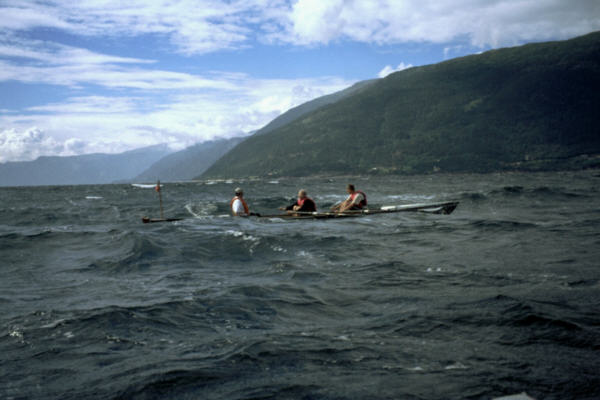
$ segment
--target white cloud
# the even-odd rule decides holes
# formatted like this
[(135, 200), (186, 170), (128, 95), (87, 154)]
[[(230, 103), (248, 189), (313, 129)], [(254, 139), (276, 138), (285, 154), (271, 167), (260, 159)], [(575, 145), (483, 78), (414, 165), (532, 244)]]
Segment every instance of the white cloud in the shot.
[(527, 41), (566, 38), (600, 29), (600, 2), (593, 0), (585, 0), (573, 2), (558, 0), (409, 0), (405, 1), (387, 0), (360, 1), (356, 0), (298, 0), (289, 15), (290, 22), (288, 36), (278, 35), (279, 40), (303, 45), (316, 44), (326, 44), (332, 41), (343, 39), (369, 43), (388, 44), (408, 42), (422, 42), (445, 43), (465, 36), (473, 46), (494, 47), (517, 44)]
[[(79, 154), (83, 152), (121, 151), (150, 144), (168, 143), (177, 148), (217, 137), (227, 137), (258, 129), (283, 112), (310, 99), (342, 89), (354, 82), (334, 77), (320, 77), (304, 79), (256, 79), (243, 73), (213, 71), (204, 75), (153, 68), (152, 60), (112, 56), (53, 43), (5, 37), (0, 47), (0, 81), (12, 80), (23, 83), (60, 85), (67, 87), (66, 93), (82, 93), (61, 101), (31, 106), (20, 111), (6, 110), (0, 113), (0, 128), (10, 131), (11, 143), (15, 142), (18, 132), (27, 132), (33, 126), (40, 127), (54, 144), (26, 140), (27, 145), (0, 147), (2, 160), (29, 159), (40, 154)], [(108, 95), (89, 95), (97, 91), (86, 89), (91, 85), (102, 87)], [(34, 152), (30, 149), (38, 144), (40, 151)]]
[(15, 32), (36, 28), (53, 28), (79, 35), (108, 37), (153, 35), (163, 37), (175, 46), (172, 50), (186, 54), (200, 54), (227, 49), (238, 49), (251, 45), (254, 39), (268, 43), (279, 42), (303, 45), (326, 44), (333, 41), (346, 40), (380, 44), (415, 42), (447, 43), (464, 37), (472, 45), (480, 47), (512, 45), (528, 41), (566, 38), (600, 29), (600, 3), (596, 0), (407, 0), (299, 0), (292, 3), (286, 0), (233, 0), (225, 2), (214, 0), (132, 0), (125, 2), (118, 0), (91, 0), (83, 1), (61, 0), (4, 0), (0, 8), (0, 31)]
[(38, 27), (48, 27), (69, 30), (75, 29), (75, 25), (70, 24), (61, 17), (56, 7), (46, 5), (33, 1), (5, 1), (3, 6), (0, 9), (3, 17), (0, 20), (0, 29), (5, 31), (9, 30), (25, 30)]
[(140, 97), (120, 97), (98, 96), (80, 96), (76, 97), (72, 97), (61, 103), (54, 103), (38, 106), (29, 107), (26, 111), (39, 112), (43, 112), (57, 114), (66, 114), (64, 113), (77, 114), (95, 113), (98, 114), (111, 114), (126, 113), (134, 111), (136, 107), (144, 103), (144, 98)]
[(5, 33), (0, 35), (0, 57), (20, 58), (22, 63), (29, 63), (42, 62), (49, 65), (84, 65), (123, 64), (150, 64), (156, 62), (153, 60), (147, 60), (143, 59), (108, 55), (95, 52), (82, 48), (70, 46), (48, 41), (22, 39)]
[(152, 90), (205, 89), (213, 89), (224, 90), (233, 89), (231, 83), (217, 77), (208, 77), (173, 71), (122, 66), (113, 64), (82, 64), (75, 60), (63, 65), (23, 65), (13, 62), (0, 60), (0, 81), (7, 81), (11, 80), (26, 83), (39, 83), (75, 87), (85, 84), (99, 85), (108, 88), (126, 88)]
[(77, 138), (69, 138), (71, 139), (67, 139), (64, 143), (64, 149), (67, 153), (72, 154), (80, 154), (84, 152), (87, 146), (87, 144), (84, 140)]
[[(29, 140), (27, 146), (0, 147), (0, 161), (30, 159), (41, 154), (52, 154), (67, 155), (91, 152), (116, 152), (159, 143), (168, 143), (174, 148), (181, 148), (201, 141), (222, 137), (231, 137), (260, 128), (281, 113), (310, 99), (345, 88), (354, 82), (332, 77), (301, 79), (255, 79), (242, 74), (224, 74), (219, 78), (228, 84), (229, 90), (207, 91), (203, 90), (161, 91), (142, 96), (76, 96), (61, 102), (31, 107), (24, 112), (0, 114), (0, 126), (11, 132), (11, 137), (16, 137), (33, 126), (37, 126), (44, 131), (46, 139), (52, 138), (52, 146)], [(32, 151), (38, 145), (40, 150)]]
[(384, 78), (390, 74), (396, 72), (404, 70), (413, 67), (413, 65), (411, 64), (406, 64), (402, 62), (395, 68), (390, 65), (386, 65), (378, 74), (379, 79), (380, 78)]
[(50, 137), (46, 137), (40, 129), (33, 127), (24, 131), (19, 131), (15, 129), (7, 129), (0, 132), (0, 162), (30, 160), (34, 159), (41, 155), (48, 154), (56, 154), (62, 152), (63, 146)]
[(225, 49), (241, 48), (254, 34), (247, 24), (265, 22), (271, 13), (268, 9), (282, 7), (279, 0), (234, 0), (226, 2), (214, 0), (132, 0), (125, 2), (118, 0), (90, 0), (82, 1), (60, 0), (47, 1), (25, 0), (7, 0), (0, 10), (3, 17), (0, 21), (0, 30), (25, 30), (38, 27), (55, 28), (80, 35), (101, 36), (138, 36), (147, 34), (162, 35), (173, 43), (178, 52), (189, 54), (200, 54)]

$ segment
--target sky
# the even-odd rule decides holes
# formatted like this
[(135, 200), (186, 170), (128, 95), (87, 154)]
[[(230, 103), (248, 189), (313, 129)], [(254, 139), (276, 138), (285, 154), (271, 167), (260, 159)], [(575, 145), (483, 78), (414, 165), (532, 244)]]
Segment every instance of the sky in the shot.
[(287, 110), (308, 100), (343, 89), (358, 81), (382, 77), (399, 70), (502, 47), (542, 41), (567, 39), (600, 29), (600, 0), (195, 0), (0, 0), (0, 162), (32, 160), (42, 155), (72, 155), (99, 152), (114, 153), (166, 142), (174, 150), (207, 140), (239, 136), (258, 129)]

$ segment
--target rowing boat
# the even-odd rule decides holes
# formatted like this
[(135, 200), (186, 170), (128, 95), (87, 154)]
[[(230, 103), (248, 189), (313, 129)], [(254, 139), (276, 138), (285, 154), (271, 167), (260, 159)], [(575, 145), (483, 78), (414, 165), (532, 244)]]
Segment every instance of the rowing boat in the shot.
[(421, 212), (435, 214), (451, 214), (460, 203), (456, 201), (451, 202), (433, 203), (424, 203), (403, 205), (387, 206), (383, 206), (378, 209), (369, 209), (353, 211), (340, 212), (296, 212), (288, 214), (256, 215), (259, 218), (273, 218), (296, 219), (322, 219), (345, 218), (350, 218), (371, 215), (406, 212)]
[[(352, 218), (371, 215), (406, 212), (421, 212), (435, 214), (450, 214), (458, 207), (459, 202), (453, 201), (451, 202), (410, 204), (406, 205), (384, 206), (378, 209), (369, 209), (353, 211), (339, 212), (295, 212), (287, 214), (275, 214), (269, 215), (253, 214), (248, 217), (261, 219), (270, 218), (295, 219), (327, 219)], [(143, 223), (173, 222), (182, 220), (182, 218), (158, 218), (154, 219), (146, 217), (142, 218)]]

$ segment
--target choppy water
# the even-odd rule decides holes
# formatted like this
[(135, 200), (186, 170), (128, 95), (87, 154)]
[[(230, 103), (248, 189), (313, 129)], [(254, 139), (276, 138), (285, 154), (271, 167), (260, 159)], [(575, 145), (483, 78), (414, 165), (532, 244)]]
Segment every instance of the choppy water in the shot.
[(370, 203), (380, 205), (457, 199), (462, 202), (453, 215), (393, 214), (346, 220), (312, 221), (252, 220), (224, 217), (233, 187), (241, 184), (254, 211), (269, 212), (282, 205), (301, 187), (306, 187), (320, 206), (341, 199), (346, 179), (288, 180), (253, 182), (164, 184), (166, 215), (190, 218), (178, 223), (143, 225), (141, 215), (158, 216), (157, 196), (153, 190), (123, 185), (22, 188), (0, 188), (0, 399), (104, 399), (485, 399), (524, 391), (539, 399), (600, 399), (600, 178), (597, 170), (573, 173), (421, 176), (413, 177), (357, 178), (352, 180), (369, 194)]

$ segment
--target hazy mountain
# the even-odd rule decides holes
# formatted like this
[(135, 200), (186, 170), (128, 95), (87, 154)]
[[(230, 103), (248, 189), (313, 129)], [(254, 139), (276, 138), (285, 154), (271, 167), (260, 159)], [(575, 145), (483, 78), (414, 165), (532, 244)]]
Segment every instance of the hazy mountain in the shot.
[(247, 137), (237, 137), (235, 138), (209, 141), (194, 145), (177, 152), (167, 155), (156, 162), (143, 172), (134, 178), (133, 181), (138, 182), (153, 182), (159, 179), (163, 181), (179, 181), (192, 179), (201, 174), (216, 161), (242, 141)]
[(65, 157), (53, 156), (42, 156), (33, 161), (11, 162), (0, 164), (0, 186), (56, 185), (79, 184), (94, 184), (109, 183), (119, 180), (131, 179), (146, 169), (155, 162), (171, 152), (167, 145), (158, 145), (138, 149), (118, 154), (91, 154)]
[(566, 41), (530, 44), (518, 47), (495, 50), (431, 65), (412, 68), (392, 74), (332, 104), (326, 105), (261, 135), (255, 135), (228, 153), (205, 172), (204, 177), (241, 177), (245, 176), (380, 173), (407, 173), (437, 171), (491, 171), (517, 169), (551, 169), (600, 165), (600, 33), (595, 33)]

